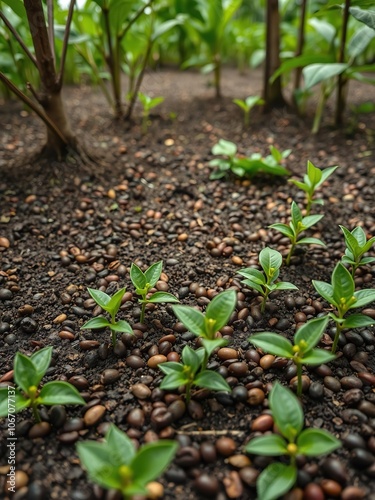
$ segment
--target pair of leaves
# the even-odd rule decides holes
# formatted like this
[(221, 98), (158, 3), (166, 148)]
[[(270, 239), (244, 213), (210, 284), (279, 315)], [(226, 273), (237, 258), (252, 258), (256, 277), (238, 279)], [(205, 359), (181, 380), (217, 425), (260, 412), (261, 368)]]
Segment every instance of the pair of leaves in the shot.
[(159, 477), (171, 462), (179, 446), (176, 442), (165, 440), (146, 444), (136, 451), (132, 442), (125, 433), (121, 432), (116, 426), (111, 425), (102, 443), (92, 441), (77, 443), (77, 451), (81, 462), (89, 474), (91, 479), (102, 487), (121, 491), (125, 497), (130, 497), (137, 494), (144, 495), (148, 493), (146, 487), (149, 482)]
[(150, 110), (154, 108), (160, 104), (164, 101), (164, 97), (160, 97), (152, 98), (149, 96), (140, 92), (139, 91), (138, 96), (138, 97), (144, 109), (144, 112), (148, 113)]
[[(309, 195), (311, 200), (317, 188), (321, 186), (328, 178), (338, 167), (336, 166), (332, 167), (322, 170), (314, 166), (312, 162), (308, 161), (307, 164), (307, 172), (304, 176), (304, 180), (303, 182), (293, 179), (289, 181), (305, 192)], [(315, 200), (314, 203), (323, 204), (322, 200)]]
[(264, 104), (264, 100), (259, 96), (249, 96), (244, 100), (238, 99), (234, 99), (233, 102), (234, 103), (244, 110), (245, 113), (249, 113), (252, 108), (257, 105), (260, 105)]
[(117, 291), (112, 297), (105, 293), (99, 290), (88, 288), (87, 290), (92, 298), (104, 311), (108, 312), (111, 316), (115, 316), (120, 308), (122, 299), (126, 291), (126, 288), (123, 288)]
[(160, 278), (162, 271), (163, 261), (158, 261), (150, 266), (144, 273), (136, 264), (132, 263), (130, 271), (130, 277), (133, 284), (136, 289), (136, 293), (142, 296), (141, 303), (177, 303), (178, 299), (173, 294), (166, 292), (155, 292), (150, 298), (146, 299), (146, 296), (150, 289), (154, 287)]
[(304, 364), (317, 365), (328, 362), (336, 358), (329, 352), (319, 349), (314, 349), (319, 342), (323, 334), (329, 320), (328, 316), (320, 318), (314, 319), (309, 321), (300, 327), (294, 337), (294, 346), (291, 342), (280, 335), (270, 332), (264, 332), (253, 335), (249, 338), (249, 342), (266, 352), (278, 356), (289, 359), (295, 359), (296, 353), (294, 347), (298, 345), (298, 361)]
[(363, 255), (371, 249), (375, 242), (375, 237), (371, 237), (368, 241), (365, 233), (363, 229), (359, 226), (350, 231), (346, 227), (339, 225), (344, 235), (345, 241), (347, 248), (345, 251), (345, 255), (342, 259), (343, 263), (348, 263), (356, 268), (360, 265), (365, 265), (371, 263), (375, 261), (374, 257), (363, 257)]
[(320, 239), (313, 237), (307, 237), (299, 238), (299, 235), (305, 230), (313, 226), (323, 218), (323, 215), (311, 215), (303, 217), (297, 204), (293, 201), (291, 205), (291, 220), (289, 224), (277, 223), (270, 225), (269, 227), (277, 230), (289, 238), (292, 244), (313, 244), (322, 246), (326, 246)]
[(235, 290), (228, 290), (220, 293), (210, 302), (206, 309), (206, 313), (205, 314), (192, 307), (180, 305), (173, 307), (173, 312), (188, 330), (197, 336), (207, 339), (214, 339), (215, 333), (225, 326), (229, 320), (235, 308), (237, 299)]
[(375, 289), (366, 289), (358, 291), (355, 291), (355, 284), (352, 276), (342, 263), (339, 262), (334, 268), (331, 279), (331, 284), (325, 282), (313, 280), (313, 286), (317, 291), (326, 301), (334, 306), (341, 312), (340, 317), (341, 317), (349, 310), (355, 308), (362, 307), (374, 301), (375, 299)]
[[(46, 347), (36, 352), (29, 357), (17, 352), (15, 357), (14, 366), (14, 379), (17, 386), (15, 390), (15, 408), (16, 412), (30, 406), (35, 398), (35, 394), (38, 387), (50, 364), (52, 353), (52, 347)], [(75, 387), (66, 382), (60, 381), (48, 382), (41, 390), (36, 399), (37, 404), (53, 405), (58, 404), (86, 404)], [(8, 413), (8, 388), (0, 388), (0, 416), (6, 416)]]
[(166, 376), (163, 380), (160, 386), (161, 389), (175, 389), (183, 385), (195, 386), (217, 391), (230, 391), (230, 387), (224, 379), (219, 373), (209, 370), (201, 370), (205, 357), (205, 349), (201, 348), (195, 351), (188, 346), (185, 346), (182, 352), (182, 363), (172, 362), (161, 363), (159, 367)]

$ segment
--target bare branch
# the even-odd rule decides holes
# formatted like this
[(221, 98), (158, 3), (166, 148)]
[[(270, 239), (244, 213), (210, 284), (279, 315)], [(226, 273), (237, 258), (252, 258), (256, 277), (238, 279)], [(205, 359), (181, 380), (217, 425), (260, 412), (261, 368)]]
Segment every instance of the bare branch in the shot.
[(154, 0), (150, 0), (150, 1), (140, 8), (135, 14), (129, 21), (123, 31), (118, 34), (118, 39), (121, 40), (126, 34), (132, 26), (134, 24), (147, 8), (151, 6)]
[(54, 64), (56, 63), (55, 55), (55, 51), (54, 30), (54, 7), (53, 0), (47, 0), (47, 5), (48, 27), (48, 33)]
[(17, 87), (0, 71), (0, 80), (23, 102), (28, 106), (41, 118), (48, 128), (54, 132), (60, 139), (64, 144), (68, 144), (67, 140), (59, 129), (50, 119), (38, 105), (33, 101)]
[(64, 34), (63, 45), (61, 55), (61, 59), (60, 68), (57, 81), (59, 88), (61, 88), (63, 79), (65, 64), (67, 52), (68, 45), (70, 32), (74, 9), (75, 5), (75, 0), (71, 0), (69, 7), (68, 15), (66, 23), (65, 33)]
[(36, 59), (32, 53), (29, 50), (16, 30), (9, 21), (6, 17), (2, 11), (0, 11), (0, 17), (8, 29), (12, 34), (20, 45), (23, 50), (33, 64), (37, 67), (37, 63)]

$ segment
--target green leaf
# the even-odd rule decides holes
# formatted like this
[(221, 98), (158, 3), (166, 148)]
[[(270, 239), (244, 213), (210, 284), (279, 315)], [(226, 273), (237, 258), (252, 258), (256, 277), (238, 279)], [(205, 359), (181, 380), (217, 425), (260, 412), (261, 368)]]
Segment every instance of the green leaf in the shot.
[(247, 105), (245, 101), (238, 99), (234, 99), (232, 102), (239, 106), (242, 109), (246, 112), (250, 111), (249, 110)]
[(291, 216), (292, 222), (295, 227), (297, 227), (299, 221), (300, 222), (302, 223), (302, 215), (300, 210), (297, 204), (293, 201), (291, 205)]
[(90, 295), (97, 304), (105, 310), (107, 306), (111, 299), (111, 297), (107, 294), (99, 290), (89, 288), (87, 289)]
[(176, 453), (178, 448), (178, 443), (173, 441), (165, 440), (149, 443), (141, 447), (132, 461), (130, 466), (133, 473), (134, 482), (143, 486), (160, 476), (169, 465)]
[(182, 363), (174, 362), (164, 362), (166, 363), (161, 363), (157, 366), (162, 372), (168, 375), (168, 374), (176, 372), (182, 373), (184, 369), (184, 367)]
[(216, 155), (220, 155), (232, 157), (237, 153), (237, 145), (232, 142), (222, 139), (220, 139), (218, 143), (213, 146), (212, 150), (212, 154)]
[(145, 275), (138, 266), (134, 263), (132, 263), (130, 270), (130, 277), (133, 284), (136, 289), (142, 289), (146, 288), (147, 280)]
[(375, 37), (375, 30), (367, 26), (363, 26), (355, 32), (349, 41), (347, 45), (347, 52), (350, 57), (354, 59), (359, 56), (364, 52)]
[(215, 321), (214, 326), (215, 332), (218, 331), (226, 325), (230, 318), (235, 308), (237, 300), (237, 295), (235, 290), (227, 290), (220, 293), (214, 297), (207, 307), (205, 317), (205, 322), (213, 320)]
[(368, 316), (361, 314), (353, 314), (346, 318), (345, 320), (342, 324), (343, 328), (350, 328), (348, 329), (370, 326), (374, 324), (375, 324), (375, 319), (372, 318)]
[(155, 286), (161, 275), (163, 266), (163, 261), (161, 260), (152, 265), (146, 270), (144, 274), (146, 278), (146, 282), (149, 283), (151, 289)]
[(375, 30), (375, 10), (366, 10), (362, 9), (359, 7), (354, 6), (349, 8), (349, 11), (354, 18), (363, 23), (369, 27)]
[(286, 339), (280, 335), (275, 333), (269, 332), (263, 332), (255, 334), (248, 338), (248, 341), (265, 352), (270, 353), (274, 355), (283, 357), (288, 358), (292, 358), (294, 354), (292, 344)]
[(282, 255), (276, 250), (266, 247), (259, 253), (259, 261), (265, 273), (268, 277), (272, 276), (275, 272), (277, 270), (281, 267), (282, 263)]
[(322, 170), (322, 177), (318, 185), (316, 186), (319, 186), (325, 182), (328, 178), (338, 167), (339, 166), (334, 166)]
[(171, 390), (176, 389), (188, 383), (189, 379), (188, 375), (182, 372), (173, 371), (173, 372), (167, 374), (162, 381), (159, 387), (164, 390)]
[(260, 271), (256, 269), (250, 268), (246, 268), (237, 272), (237, 274), (239, 274), (249, 279), (254, 282), (262, 285), (266, 283), (266, 279), (263, 273)]
[(23, 396), (17, 389), (12, 389), (12, 395), (6, 386), (5, 388), (0, 388), (0, 418), (8, 416), (10, 412), (9, 403), (11, 403), (13, 407), (12, 409), (14, 413), (17, 413), (23, 409), (30, 406), (31, 400)]
[(111, 424), (106, 434), (105, 439), (108, 446), (112, 453), (112, 460), (119, 466), (124, 465), (122, 464), (128, 465), (134, 457), (136, 453), (132, 440), (123, 432), (119, 429), (113, 424)]
[(267, 226), (280, 232), (291, 239), (295, 238), (294, 237), (294, 234), (292, 230), (288, 225), (280, 223), (277, 223)]
[(25, 8), (22, 1), (20, 0), (2, 0), (2, 2), (9, 6), (17, 16), (18, 16), (25, 21), (27, 20), (27, 17)]
[(305, 355), (303, 357), (303, 364), (312, 365), (318, 365), (330, 362), (336, 358), (336, 356), (330, 352), (320, 349), (314, 349), (310, 351)]
[(231, 388), (222, 376), (218, 373), (211, 370), (205, 370), (200, 372), (194, 380), (194, 385), (212, 390), (219, 391), (225, 391), (230, 392)]
[(354, 281), (349, 271), (340, 263), (338, 263), (335, 268), (332, 274), (332, 279), (333, 295), (336, 303), (340, 305), (340, 300), (343, 299), (347, 302), (350, 300), (354, 293), (355, 287)]
[(336, 35), (336, 28), (332, 24), (327, 21), (320, 19), (316, 18), (313, 18), (309, 19), (308, 24), (312, 26), (322, 38), (323, 38), (330, 44), (332, 43)]
[(362, 258), (359, 264), (362, 265), (366, 265), (375, 261), (375, 258), (373, 257), (366, 257)]
[(313, 244), (322, 246), (326, 247), (325, 243), (320, 240), (320, 239), (313, 237), (306, 237), (299, 239), (297, 242), (298, 245), (305, 244)]
[(38, 387), (43, 375), (38, 372), (37, 367), (33, 363), (30, 358), (24, 355), (19, 352), (17, 352), (15, 356), (14, 367), (14, 379), (17, 385), (28, 395), (29, 388), (32, 386)]
[(31, 355), (30, 359), (32, 362), (41, 380), (49, 367), (51, 360), (53, 348), (51, 347), (46, 347)]
[(76, 447), (81, 463), (88, 473), (92, 481), (107, 489), (110, 488), (121, 490), (122, 484), (117, 465), (113, 460), (112, 450), (108, 447), (106, 443), (102, 443), (91, 441), (77, 443)]
[(298, 287), (293, 284), (289, 282), (279, 282), (274, 284), (276, 290), (298, 290)]
[(345, 227), (340, 225), (341, 226), (339, 226), (343, 233), (344, 234), (345, 242), (348, 248), (353, 255), (353, 256), (357, 256), (356, 257), (360, 255), (360, 247), (357, 240), (353, 234)]
[(366, 289), (355, 292), (354, 293), (354, 297), (356, 298), (356, 302), (348, 308), (351, 309), (361, 307), (362, 307), (370, 303), (375, 301), (375, 290), (373, 289)]
[(184, 20), (182, 16), (174, 19), (170, 19), (158, 25), (154, 30), (151, 39), (153, 42), (158, 38), (176, 26), (181, 25), (183, 24)]
[(327, 63), (334, 62), (333, 56), (329, 54), (323, 54), (306, 54), (288, 59), (282, 63), (280, 67), (274, 72), (270, 80), (271, 83), (276, 80), (279, 76), (284, 74), (296, 68), (304, 67), (316, 63)]
[(173, 306), (173, 311), (176, 316), (183, 324), (188, 330), (198, 336), (204, 337), (206, 332), (205, 325), (205, 318), (203, 314), (199, 311), (191, 307), (182, 305)]
[(299, 400), (291, 391), (277, 382), (272, 389), (269, 396), (269, 403), (274, 420), (280, 432), (289, 442), (293, 442), (302, 430), (304, 423), (304, 417), (301, 405)]
[(132, 328), (129, 323), (124, 320), (120, 320), (113, 324), (110, 324), (109, 326), (112, 331), (123, 333), (128, 333), (133, 334), (133, 332)]
[(200, 359), (196, 352), (188, 346), (185, 346), (182, 352), (181, 356), (183, 364), (191, 368), (191, 372), (195, 374), (198, 370), (200, 366)]
[(314, 166), (312, 162), (308, 161), (307, 164), (307, 175), (312, 187), (317, 186), (319, 182), (320, 182), (322, 177), (322, 170)]
[(264, 456), (279, 456), (288, 454), (287, 449), (287, 444), (284, 438), (279, 435), (275, 434), (271, 434), (271, 435), (256, 437), (251, 440), (245, 447), (245, 451), (250, 454), (254, 454)]
[(72, 385), (67, 382), (61, 381), (52, 381), (45, 384), (39, 394), (38, 399), (39, 403), (50, 406), (53, 405), (78, 404), (86, 405), (86, 402), (79, 393), (77, 389)]
[(320, 281), (314, 280), (312, 280), (312, 283), (317, 292), (330, 304), (331, 304), (337, 307), (337, 304), (334, 298), (333, 293), (333, 286), (328, 283)]
[(327, 63), (323, 64), (313, 64), (306, 66), (303, 70), (303, 74), (305, 82), (305, 89), (309, 89), (321, 82), (327, 80), (344, 72), (349, 66), (348, 64), (344, 63)]
[(293, 487), (297, 478), (297, 470), (295, 466), (291, 465), (286, 465), (276, 462), (268, 466), (259, 476), (257, 480), (257, 493), (259, 500), (275, 500), (281, 497)]
[(302, 221), (302, 225), (303, 225), (305, 229), (307, 229), (311, 227), (321, 220), (323, 217), (323, 215), (309, 215), (311, 216), (307, 216), (303, 217)]
[(341, 442), (328, 432), (324, 430), (320, 429), (306, 429), (302, 431), (297, 440), (298, 453), (299, 453), (305, 456), (318, 456), (329, 453), (333, 451), (341, 446)]
[(319, 318), (310, 320), (299, 328), (294, 337), (294, 341), (295, 345), (299, 345), (303, 341), (306, 345), (302, 352), (307, 352), (315, 347), (319, 342), (327, 326), (329, 320), (329, 316)]
[(173, 294), (166, 292), (159, 291), (152, 294), (150, 298), (146, 300), (148, 301), (146, 302), (153, 303), (178, 303), (179, 301)]
[(103, 328), (112, 326), (110, 322), (104, 317), (102, 316), (98, 316), (100, 317), (93, 318), (87, 321), (81, 328), (82, 329), (101, 329)]
[(267, 285), (263, 284), (265, 285), (261, 285), (251, 279), (245, 279), (247, 280), (242, 280), (242, 283), (249, 287), (253, 288), (256, 290), (263, 296), (265, 295), (265, 291), (263, 287)]
[(126, 288), (121, 288), (123, 289), (118, 290), (111, 298), (108, 304), (106, 305), (105, 310), (107, 311), (111, 314), (116, 315), (121, 305), (121, 302), (124, 295), (126, 291)]

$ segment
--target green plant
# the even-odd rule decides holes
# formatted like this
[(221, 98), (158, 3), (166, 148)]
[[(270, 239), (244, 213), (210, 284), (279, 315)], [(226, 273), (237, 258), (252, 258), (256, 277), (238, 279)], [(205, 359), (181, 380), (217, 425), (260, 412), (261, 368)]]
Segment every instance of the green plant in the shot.
[(237, 147), (235, 143), (220, 138), (218, 143), (213, 146), (212, 150), (212, 154), (227, 157), (224, 159), (214, 159), (209, 162), (209, 165), (216, 168), (214, 172), (210, 175), (210, 179), (218, 179), (223, 177), (230, 171), (240, 177), (249, 176), (251, 177), (258, 173), (282, 176), (289, 174), (289, 171), (279, 163), (290, 154), (291, 150), (279, 151), (274, 146), (270, 146), (271, 154), (265, 157), (258, 153), (254, 153), (249, 157), (241, 156), (237, 154)]
[(314, 349), (319, 342), (326, 328), (329, 318), (329, 316), (319, 318), (310, 320), (299, 328), (294, 337), (294, 344), (280, 335), (272, 332), (263, 332), (252, 335), (248, 341), (265, 352), (288, 359), (292, 359), (297, 368), (297, 395), (300, 397), (302, 393), (302, 369), (303, 365), (317, 365), (328, 362), (336, 358), (334, 354), (321, 349)]
[(205, 314), (192, 307), (181, 305), (173, 306), (173, 312), (186, 328), (196, 336), (201, 338), (202, 344), (205, 350), (205, 356), (202, 365), (205, 370), (207, 363), (209, 357), (216, 348), (227, 345), (227, 340), (220, 338), (215, 338), (217, 332), (227, 324), (236, 306), (236, 292), (233, 290), (228, 290), (220, 293), (214, 298), (207, 307)]
[(138, 96), (139, 100), (143, 107), (142, 120), (142, 130), (143, 134), (146, 134), (148, 129), (148, 125), (150, 113), (150, 110), (154, 108), (160, 104), (164, 101), (164, 97), (158, 97), (152, 98), (149, 96), (140, 92), (139, 91)]
[(375, 320), (363, 314), (353, 314), (346, 318), (343, 318), (349, 310), (365, 306), (375, 300), (375, 289), (367, 289), (355, 291), (355, 285), (353, 277), (343, 264), (339, 262), (334, 268), (331, 279), (331, 284), (325, 282), (313, 280), (312, 283), (317, 292), (330, 304), (335, 307), (337, 313), (329, 313), (329, 316), (336, 322), (336, 331), (334, 341), (332, 347), (332, 352), (335, 353), (342, 330), (367, 326), (374, 324)]
[(87, 290), (94, 301), (105, 311), (110, 315), (110, 322), (103, 316), (99, 316), (91, 319), (84, 324), (80, 329), (100, 329), (108, 327), (111, 331), (113, 348), (116, 346), (116, 333), (133, 333), (131, 327), (128, 322), (121, 320), (116, 321), (116, 316), (120, 308), (122, 299), (126, 291), (126, 287), (119, 290), (111, 297), (107, 294), (99, 290), (88, 288)]
[(234, 103), (241, 108), (244, 112), (244, 126), (247, 127), (249, 126), (250, 116), (250, 111), (257, 105), (262, 105), (264, 104), (264, 100), (259, 96), (249, 96), (244, 100), (238, 99), (234, 99), (233, 102)]
[(124, 499), (129, 500), (138, 495), (148, 495), (147, 484), (161, 475), (173, 459), (178, 447), (176, 441), (164, 440), (146, 444), (136, 450), (132, 441), (126, 434), (118, 429), (115, 425), (111, 424), (106, 434), (104, 442), (89, 441), (78, 443), (76, 447), (81, 462), (87, 471), (91, 480), (106, 489), (114, 489), (121, 492)]
[(300, 238), (301, 234), (307, 229), (311, 227), (322, 219), (324, 215), (310, 215), (303, 217), (297, 204), (293, 201), (291, 205), (291, 220), (289, 224), (277, 223), (270, 225), (269, 227), (277, 230), (290, 239), (291, 245), (289, 252), (286, 258), (286, 265), (290, 265), (291, 258), (297, 245), (313, 244), (317, 245), (326, 246), (320, 239), (313, 237), (304, 237)]
[(318, 204), (323, 205), (324, 203), (323, 199), (316, 199), (314, 198), (316, 190), (325, 182), (328, 178), (338, 167), (336, 166), (332, 167), (322, 170), (316, 167), (309, 161), (307, 163), (307, 172), (304, 176), (303, 181), (304, 182), (293, 179), (288, 180), (306, 193), (306, 216), (310, 215), (310, 212), (312, 204)]
[(154, 293), (149, 297), (147, 297), (150, 291), (156, 284), (162, 274), (163, 261), (158, 261), (150, 266), (144, 273), (142, 271), (136, 264), (132, 263), (130, 271), (130, 278), (136, 290), (136, 294), (142, 296), (139, 300), (141, 307), (140, 323), (144, 323), (145, 310), (147, 303), (177, 303), (178, 299), (171, 293), (159, 291)]
[(217, 391), (226, 391), (230, 392), (230, 387), (225, 380), (219, 373), (205, 369), (205, 362), (206, 352), (204, 348), (200, 348), (195, 351), (188, 346), (185, 346), (181, 354), (182, 363), (174, 362), (166, 362), (159, 365), (160, 370), (166, 375), (160, 385), (160, 389), (175, 389), (181, 386), (185, 386), (186, 401), (189, 402), (191, 397), (191, 388), (195, 386)]
[(276, 283), (282, 263), (282, 257), (279, 252), (268, 247), (266, 247), (259, 253), (259, 262), (263, 270), (263, 273), (257, 269), (249, 268), (242, 269), (237, 273), (247, 278), (241, 282), (258, 291), (263, 298), (261, 306), (261, 312), (264, 313), (266, 302), (270, 293), (276, 290), (287, 290), (298, 289), (296, 286), (289, 282), (284, 282), (280, 281)]
[[(14, 401), (14, 412), (17, 413), (21, 411), (25, 408), (31, 407), (36, 423), (41, 421), (37, 406), (44, 405), (48, 406), (70, 404), (80, 404), (85, 405), (86, 403), (79, 393), (76, 388), (67, 382), (61, 381), (54, 381), (48, 382), (39, 390), (40, 383), (50, 365), (52, 353), (52, 347), (46, 347), (36, 352), (29, 357), (17, 352), (15, 356), (14, 365), (14, 380), (17, 386), (12, 392)], [(8, 416), (8, 388), (0, 388), (0, 417)]]
[(344, 235), (346, 246), (345, 254), (342, 258), (342, 262), (351, 266), (352, 274), (353, 278), (358, 267), (371, 263), (375, 261), (375, 257), (364, 257), (364, 254), (369, 251), (375, 242), (375, 237), (371, 237), (368, 241), (363, 229), (359, 226), (350, 231), (346, 227), (339, 225)]
[(277, 462), (269, 465), (259, 476), (257, 480), (257, 488), (258, 498), (262, 500), (275, 500), (290, 490), (296, 482), (297, 474), (296, 456), (300, 455), (308, 457), (320, 456), (332, 452), (341, 446), (341, 442), (331, 434), (323, 429), (317, 429), (311, 428), (303, 429), (304, 423), (304, 414), (300, 402), (292, 392), (277, 382), (271, 391), (268, 399), (273, 418), (279, 433), (254, 438), (245, 446), (245, 451), (250, 454), (258, 454), (264, 456), (288, 456), (290, 461), (289, 465)]

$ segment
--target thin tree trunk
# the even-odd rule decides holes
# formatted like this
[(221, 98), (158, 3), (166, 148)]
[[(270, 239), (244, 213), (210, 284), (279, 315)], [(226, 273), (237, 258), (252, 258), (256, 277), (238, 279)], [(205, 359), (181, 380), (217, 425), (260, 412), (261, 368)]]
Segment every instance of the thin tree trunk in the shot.
[[(347, 81), (345, 75), (341, 74), (338, 76), (337, 91), (336, 101), (335, 120), (335, 126), (341, 126), (343, 119), (343, 113), (345, 109), (346, 102), (345, 93), (345, 88)], [(343, 15), (342, 27), (340, 45), (339, 57), (338, 62), (342, 64), (345, 60), (345, 52), (347, 33), (347, 29), (349, 17), (350, 0), (345, 0)]]
[(286, 105), (282, 92), (282, 88), (281, 75), (270, 84), (270, 79), (272, 75), (280, 66), (280, 17), (278, 0), (267, 0), (266, 19), (266, 56), (264, 72), (263, 98), (265, 102), (264, 110), (267, 111), (275, 107), (282, 107)]
[[(300, 21), (298, 35), (297, 48), (295, 53), (295, 57), (302, 55), (305, 39), (305, 24), (306, 20), (307, 0), (302, 0), (301, 6), (300, 17)], [(294, 91), (299, 90), (300, 86), (302, 71), (302, 67), (298, 67), (295, 71), (294, 80)]]
[(47, 142), (45, 148), (48, 152), (56, 155), (59, 159), (63, 158), (66, 152), (67, 145), (74, 147), (76, 146), (76, 141), (71, 129), (65, 112), (61, 94), (62, 82), (56, 72), (54, 58), (41, 0), (24, 0), (24, 3), (26, 11), (35, 53), (36, 60), (41, 82), (41, 88), (36, 97), (50, 121), (52, 121), (62, 134), (56, 134), (52, 127), (47, 127)]

